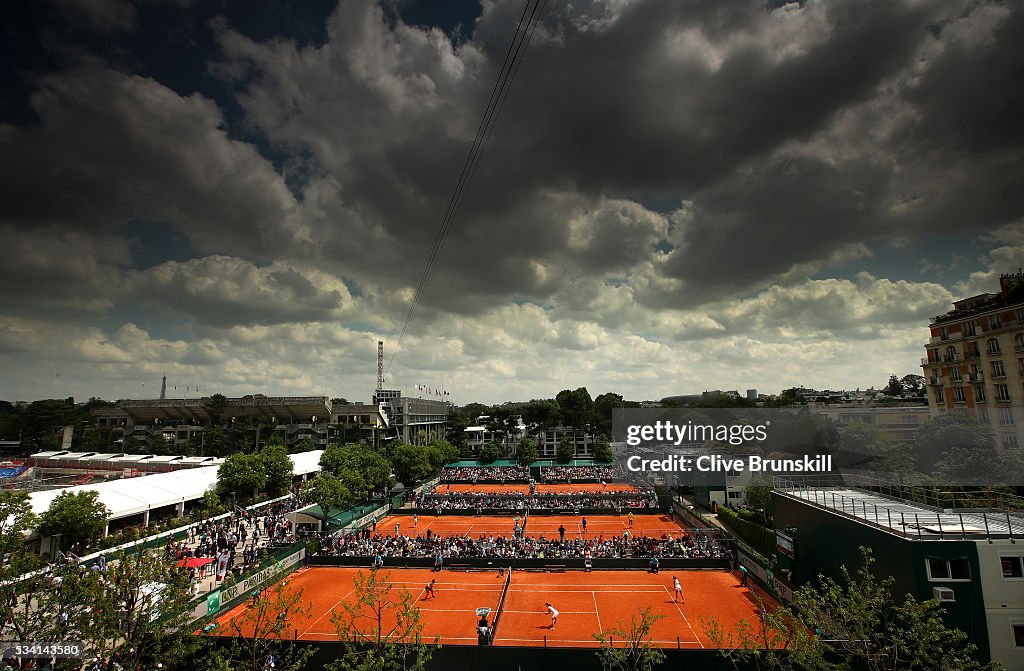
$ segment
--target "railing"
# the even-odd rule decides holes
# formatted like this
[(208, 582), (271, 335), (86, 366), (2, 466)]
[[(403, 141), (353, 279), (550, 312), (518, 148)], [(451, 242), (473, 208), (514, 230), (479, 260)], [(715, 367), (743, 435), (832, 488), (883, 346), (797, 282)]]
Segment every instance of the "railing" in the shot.
[[(883, 530), (888, 533), (916, 540), (929, 540), (995, 538), (1024, 538), (1024, 516), (1009, 510), (990, 510), (995, 507), (1024, 509), (1024, 501), (1018, 497), (989, 491), (971, 492), (928, 492), (919, 487), (911, 487), (863, 476), (782, 476), (774, 478), (774, 488), (779, 494)], [(828, 490), (837, 489), (861, 489), (864, 493), (892, 499), (892, 506)], [(917, 507), (921, 511), (913, 512), (898, 509), (896, 505)], [(967, 502), (971, 507), (956, 511), (957, 502)], [(951, 508), (941, 504), (953, 504)]]

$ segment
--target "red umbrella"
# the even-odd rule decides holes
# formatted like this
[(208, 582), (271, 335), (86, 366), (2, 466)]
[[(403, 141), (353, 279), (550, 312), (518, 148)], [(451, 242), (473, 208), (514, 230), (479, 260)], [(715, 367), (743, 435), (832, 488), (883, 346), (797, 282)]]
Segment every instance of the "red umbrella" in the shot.
[(199, 568), (215, 561), (211, 558), (187, 558), (179, 561), (177, 565), (178, 567), (193, 568)]

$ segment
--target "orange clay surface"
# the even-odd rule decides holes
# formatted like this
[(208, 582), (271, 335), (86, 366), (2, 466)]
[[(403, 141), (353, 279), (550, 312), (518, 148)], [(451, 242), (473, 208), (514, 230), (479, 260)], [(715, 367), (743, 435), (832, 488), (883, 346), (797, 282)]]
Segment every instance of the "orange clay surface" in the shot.
[[(493, 643), (500, 646), (544, 646), (573, 647), (598, 647), (592, 634), (605, 632), (620, 623), (628, 630), (630, 618), (646, 607), (663, 618), (654, 623), (650, 639), (657, 647), (711, 648), (711, 644), (701, 624), (701, 617), (715, 618), (728, 633), (735, 630), (736, 623), (745, 619), (753, 622), (756, 616), (753, 594), (730, 572), (713, 570), (675, 570), (655, 574), (639, 571), (611, 571), (544, 573), (515, 571)], [(422, 612), (425, 637), (432, 641), (436, 635), (443, 644), (476, 644), (476, 607), (496, 608), (504, 581), (495, 571), (476, 572), (444, 571), (436, 573), (426, 569), (382, 569), (395, 589), (411, 592)], [(345, 612), (342, 604), (352, 593), (355, 574), (369, 569), (330, 567), (303, 568), (292, 575), (285, 590), (301, 590), (310, 613), (288, 620), (289, 635), (304, 640), (337, 640), (332, 615)], [(246, 625), (247, 602), (218, 617), (219, 633), (232, 633), (231, 621), (236, 619), (245, 634), (252, 635), (252, 627)], [(678, 576), (684, 591), (684, 603), (673, 603), (672, 576)], [(549, 601), (560, 613), (554, 629), (544, 603)], [(424, 585), (436, 578), (436, 598), (425, 599)]]
[[(676, 538), (685, 532), (671, 517), (665, 515), (635, 514), (633, 527), (629, 527), (628, 514), (618, 515), (587, 516), (563, 515), (556, 516), (532, 515), (527, 520), (525, 535), (535, 537), (558, 538), (558, 527), (565, 526), (567, 539), (621, 536), (627, 529), (632, 536), (659, 537), (664, 534), (671, 534)], [(399, 534), (413, 537), (425, 535), (428, 527), (432, 534), (443, 537), (491, 535), (508, 538), (513, 537), (514, 517), (458, 515), (421, 515), (416, 522), (411, 515), (390, 515), (378, 521), (374, 535), (395, 536), (395, 524), (399, 524)], [(587, 519), (587, 528), (584, 534), (582, 520)]]
[[(442, 495), (449, 494), (479, 493), (496, 494), (529, 493), (529, 484), (507, 484), (485, 483), (477, 484), (465, 483), (440, 484), (434, 488), (433, 493)], [(575, 493), (602, 493), (633, 492), (638, 491), (637, 487), (624, 483), (609, 483), (603, 488), (600, 483), (570, 483), (542, 484), (538, 483), (536, 489), (538, 494)]]

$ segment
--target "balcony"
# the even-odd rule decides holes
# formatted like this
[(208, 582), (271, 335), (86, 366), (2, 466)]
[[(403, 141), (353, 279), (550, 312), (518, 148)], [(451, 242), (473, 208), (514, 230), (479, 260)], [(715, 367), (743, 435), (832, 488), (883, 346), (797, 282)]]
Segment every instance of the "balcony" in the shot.
[(931, 385), (940, 386), (943, 384), (942, 380), (942, 376), (938, 375), (934, 375), (929, 377), (928, 383)]
[(980, 359), (980, 351), (966, 351), (964, 354), (964, 360), (975, 359)]
[(960, 384), (964, 383), (964, 380), (962, 376), (951, 376), (950, 380), (951, 384)]
[(997, 371), (999, 372), (994, 371), (992, 374), (992, 379), (997, 380), (1006, 379), (1007, 376), (1005, 371)]
[(957, 362), (961, 360), (958, 354), (947, 354), (942, 356), (942, 361), (946, 363), (950, 363)]
[(968, 373), (968, 377), (971, 383), (980, 383), (984, 382), (984, 374), (981, 370), (977, 372)]

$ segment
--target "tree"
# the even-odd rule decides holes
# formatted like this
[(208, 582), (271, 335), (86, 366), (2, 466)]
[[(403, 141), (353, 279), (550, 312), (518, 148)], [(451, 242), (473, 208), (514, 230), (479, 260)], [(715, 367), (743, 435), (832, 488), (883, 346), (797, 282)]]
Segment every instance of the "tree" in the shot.
[(364, 499), (370, 492), (385, 490), (391, 486), (392, 465), (383, 455), (365, 444), (354, 444), (340, 445), (331, 443), (322, 455), (320, 462), (321, 467), (337, 476), (350, 491), (353, 499)]
[(794, 596), (794, 605), (804, 623), (823, 633), (821, 647), (826, 653), (845, 660), (855, 660), (871, 670), (954, 669), (961, 671), (977, 671), (1002, 668), (998, 663), (982, 664), (976, 660), (978, 650), (961, 630), (947, 628), (943, 621), (943, 609), (936, 600), (919, 602), (908, 593), (901, 604), (895, 601), (891, 592), (894, 581), (893, 577), (879, 579), (874, 572), (874, 559), (869, 548), (861, 548), (862, 564), (852, 576), (846, 567), (842, 567), (840, 580), (819, 576), (818, 580), (797, 590)]
[(850, 463), (850, 468), (867, 467), (877, 471), (889, 471), (894, 470), (895, 463), (892, 459), (894, 446), (890, 435), (884, 430), (873, 424), (861, 423), (854, 423), (841, 428), (839, 435), (839, 445), (846, 461)]
[(486, 444), (480, 451), (480, 458), (481, 462), (486, 464), (493, 463), (502, 456), (502, 449), (496, 442), (492, 441)]
[(593, 424), (599, 434), (606, 436), (610, 436), (612, 427), (613, 413), (614, 409), (624, 407), (624, 401), (621, 395), (609, 392), (598, 396), (594, 399)]
[(915, 449), (918, 470), (931, 473), (947, 452), (954, 448), (960, 448), (994, 455), (996, 447), (995, 437), (990, 427), (983, 425), (971, 418), (958, 414), (945, 414), (932, 418), (919, 429), (915, 442)]
[(431, 472), (431, 467), (424, 448), (403, 443), (395, 447), (392, 453), (391, 464), (396, 477), (405, 485), (409, 486), (421, 480)]
[(341, 605), (341, 609), (332, 619), (343, 648), (341, 655), (326, 667), (331, 671), (423, 671), (438, 646), (438, 638), (429, 643), (425, 638), (421, 612), (417, 606), (412, 591), (392, 586), (389, 573), (374, 569), (369, 571), (361, 571), (356, 575), (352, 592)]
[(598, 653), (603, 671), (649, 671), (665, 662), (666, 656), (663, 651), (651, 645), (650, 636), (654, 624), (667, 616), (654, 614), (648, 606), (632, 616), (628, 626), (620, 621), (605, 631), (592, 636), (601, 644)]
[(585, 429), (591, 425), (593, 417), (594, 404), (588, 391), (584, 386), (572, 391), (564, 390), (557, 394), (556, 399), (562, 417), (566, 425), (576, 428)]
[(202, 407), (210, 418), (211, 426), (215, 427), (220, 425), (223, 417), (223, 414), (227, 404), (227, 398), (223, 395), (218, 393), (204, 398), (199, 402)]
[(558, 403), (551, 399), (529, 401), (521, 410), (522, 418), (528, 429), (532, 430), (557, 426), (562, 422), (561, 411)]
[(283, 443), (267, 442), (269, 443), (258, 452), (258, 459), (266, 476), (266, 492), (272, 496), (278, 496), (290, 491), (294, 475), (294, 464), (290, 458)]
[(293, 630), (287, 625), (291, 619), (302, 619), (310, 614), (310, 606), (304, 598), (302, 590), (295, 590), (287, 586), (287, 580), (280, 580), (284, 576), (279, 575), (271, 578), (272, 586), (263, 590), (258, 598), (238, 616), (230, 620), (226, 630), (209, 629), (208, 636), (230, 636), (230, 645), (213, 647), (203, 671), (266, 671), (271, 668), (275, 671), (301, 671), (314, 653), (314, 649), (295, 643)]
[(233, 493), (242, 498), (248, 499), (264, 488), (267, 483), (267, 475), (265, 471), (263, 462), (257, 454), (236, 453), (228, 456), (218, 469), (217, 490), (221, 496)]
[(130, 669), (152, 666), (158, 661), (171, 667), (190, 657), (201, 643), (191, 632), (191, 582), (186, 571), (176, 568), (176, 558), (153, 552), (121, 553), (109, 562), (106, 577), (98, 572), (89, 572), (79, 583), (84, 603), (91, 608), (91, 622), (83, 632), (87, 645), (96, 656), (105, 657), (116, 650), (123, 667)]
[(341, 507), (353, 499), (351, 491), (343, 484), (341, 480), (329, 472), (321, 471), (303, 490), (305, 499), (317, 504), (321, 509), (324, 520), (328, 519), (332, 507)]
[(49, 588), (42, 576), (32, 573), (42, 565), (42, 557), (26, 549), (25, 535), (37, 527), (38, 519), (32, 512), (29, 496), (26, 492), (0, 490), (0, 555), (5, 559), (0, 565), (0, 583), (19, 595), (21, 600), (12, 604), (5, 589), (0, 599), (0, 640), (46, 640), (38, 629), (38, 613), (31, 605), (39, 591)]
[(84, 491), (76, 493), (64, 492), (57, 496), (40, 518), (39, 533), (43, 536), (60, 536), (59, 546), (63, 548), (71, 547), (75, 543), (87, 541), (100, 535), (106, 526), (109, 512), (105, 504), (99, 500), (97, 491)]
[(907, 374), (899, 380), (904, 391), (905, 395), (915, 397), (925, 396), (925, 377), (918, 374)]
[(573, 439), (567, 434), (563, 434), (556, 449), (556, 460), (560, 463), (567, 464), (575, 457), (575, 445)]
[(536, 461), (539, 456), (539, 451), (535, 440), (528, 437), (523, 437), (518, 443), (516, 450), (516, 459), (518, 464), (523, 467), (527, 467)]
[(794, 617), (781, 608), (773, 610), (761, 603), (757, 623), (737, 623), (735, 634), (727, 634), (713, 618), (701, 618), (713, 644), (738, 668), (792, 669), (797, 670), (858, 668), (873, 671), (914, 671), (928, 669), (955, 669), (959, 671), (996, 671), (1003, 668), (998, 662), (982, 664), (976, 660), (978, 650), (961, 630), (947, 628), (943, 621), (943, 609), (936, 600), (919, 602), (908, 594), (900, 604), (892, 596), (893, 577), (879, 578), (874, 573), (874, 559), (870, 549), (861, 547), (862, 563), (854, 575), (844, 566), (839, 581), (822, 576), (795, 591), (793, 605)]
[(433, 473), (440, 473), (443, 468), (446, 464), (454, 461), (458, 461), (460, 455), (458, 449), (445, 440), (440, 439), (436, 439), (427, 446), (426, 454)]
[(748, 506), (763, 511), (766, 519), (771, 516), (772, 486), (772, 482), (770, 478), (763, 474), (753, 476), (744, 490), (744, 497)]
[(312, 451), (316, 449), (316, 445), (310, 436), (304, 436), (291, 447), (290, 453), (300, 453)]
[(895, 374), (891, 374), (888, 383), (883, 391), (888, 395), (894, 397), (902, 397), (905, 391), (902, 384)]
[(598, 437), (596, 445), (594, 450), (593, 457), (595, 461), (608, 463), (614, 461), (614, 455), (609, 443), (607, 436), (602, 434)]

